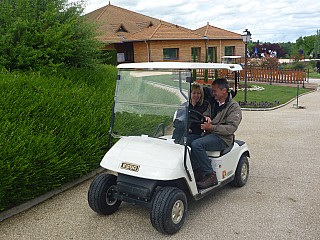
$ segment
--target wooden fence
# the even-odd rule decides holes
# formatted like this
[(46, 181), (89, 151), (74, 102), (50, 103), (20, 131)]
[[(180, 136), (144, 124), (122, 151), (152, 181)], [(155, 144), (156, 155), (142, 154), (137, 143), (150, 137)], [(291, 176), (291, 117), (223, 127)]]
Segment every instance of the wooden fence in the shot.
[[(268, 68), (264, 68), (250, 67), (249, 65), (247, 72), (247, 80), (250, 81), (261, 82), (278, 83), (301, 84), (307, 80), (307, 74), (305, 70), (301, 69), (284, 70), (280, 69)], [(208, 80), (212, 80), (213, 76), (224, 77), (234, 79), (234, 74), (230, 71), (225, 69), (221, 69), (215, 72), (210, 69), (207, 72)], [(198, 79), (203, 79), (205, 75), (205, 69), (198, 69), (196, 74)], [(240, 80), (244, 80), (245, 71), (244, 70), (240, 72)]]
[[(248, 81), (265, 82), (274, 83), (278, 83), (301, 84), (307, 80), (307, 74), (305, 70), (301, 69), (296, 69), (286, 70), (270, 68), (260, 68), (248, 67), (247, 73)], [(241, 79), (245, 79), (244, 78), (245, 71), (241, 71)]]

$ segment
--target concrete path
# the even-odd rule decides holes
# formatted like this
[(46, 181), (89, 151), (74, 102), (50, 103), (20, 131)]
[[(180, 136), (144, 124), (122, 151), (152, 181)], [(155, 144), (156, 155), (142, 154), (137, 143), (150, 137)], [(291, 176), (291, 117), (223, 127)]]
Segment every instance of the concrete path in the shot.
[(152, 227), (149, 218), (149, 213), (147, 209), (122, 203), (118, 212), (110, 216), (99, 216), (88, 207), (87, 200), (87, 191), (91, 180), (46, 201), (25, 212), (10, 218), (0, 223), (0, 239), (34, 240), (39, 239), (83, 239), (87, 240), (114, 239), (240, 239), (252, 240), (288, 239), (318, 240), (320, 235), (320, 161), (319, 157), (320, 143), (320, 90), (299, 98), (299, 103), (304, 109), (294, 109), (292, 103), (282, 108), (272, 111), (243, 111), (243, 120), (237, 133), (237, 138), (247, 141), (251, 151), (250, 166), (250, 176), (247, 185), (239, 189), (227, 186), (216, 193), (208, 196), (200, 201), (194, 201), (189, 204), (189, 212), (185, 223), (180, 232), (173, 236), (163, 236)]

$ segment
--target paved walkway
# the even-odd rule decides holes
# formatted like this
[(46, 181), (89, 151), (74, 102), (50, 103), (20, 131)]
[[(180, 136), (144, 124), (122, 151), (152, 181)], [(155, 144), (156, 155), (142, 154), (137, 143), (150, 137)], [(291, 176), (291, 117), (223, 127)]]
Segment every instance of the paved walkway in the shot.
[[(320, 90), (299, 98), (299, 104), (305, 108), (301, 109), (293, 108), (293, 104), (289, 104), (282, 108), (272, 111), (259, 112), (243, 111), (243, 120), (237, 132), (237, 138), (247, 142), (251, 151), (250, 166), (250, 176), (247, 185), (239, 189), (227, 186), (216, 193), (208, 196), (202, 200), (190, 202), (188, 216), (183, 228), (175, 235), (169, 239), (248, 239), (258, 240), (273, 239), (292, 239), (315, 240), (319, 239), (320, 233), (319, 223), (320, 209), (320, 162), (319, 158), (320, 134)], [(0, 239), (12, 240), (37, 239), (83, 239), (87, 240), (114, 239), (164, 239), (169, 238), (158, 233), (151, 225), (147, 209), (127, 204), (122, 204), (118, 212), (110, 216), (99, 216), (88, 207), (87, 200), (87, 191), (91, 181), (86, 181), (78, 186), (40, 204), (23, 213), (19, 214), (0, 223)]]

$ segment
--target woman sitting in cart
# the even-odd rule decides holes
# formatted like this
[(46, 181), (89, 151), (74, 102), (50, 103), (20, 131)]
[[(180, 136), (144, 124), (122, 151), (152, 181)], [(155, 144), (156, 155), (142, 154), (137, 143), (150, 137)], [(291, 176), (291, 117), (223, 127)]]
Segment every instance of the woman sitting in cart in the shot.
[[(197, 83), (193, 83), (191, 86), (191, 95), (189, 103), (189, 110), (194, 110), (206, 116), (211, 116), (211, 107), (208, 101), (204, 100), (204, 92), (202, 86)], [(174, 121), (174, 126), (175, 128), (173, 132), (172, 138), (174, 139), (175, 143), (183, 143), (184, 132), (185, 124), (185, 110), (179, 110)], [(189, 130), (189, 136), (187, 142), (187, 144), (192, 142), (192, 140), (198, 138), (203, 132), (203, 131), (200, 126), (200, 124), (194, 123), (190, 123)], [(185, 106), (186, 104), (187, 103), (182, 104)]]

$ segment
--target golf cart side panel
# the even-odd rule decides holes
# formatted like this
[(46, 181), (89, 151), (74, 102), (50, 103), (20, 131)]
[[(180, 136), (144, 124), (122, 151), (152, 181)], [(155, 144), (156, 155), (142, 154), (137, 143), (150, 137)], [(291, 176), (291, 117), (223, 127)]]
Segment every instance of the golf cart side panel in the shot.
[(212, 161), (212, 166), (217, 175), (218, 181), (223, 181), (234, 176), (237, 167), (238, 161), (238, 160), (245, 152), (249, 151), (247, 146), (248, 145), (244, 144), (240, 147), (239, 144), (235, 142), (233, 147), (231, 151), (225, 155), (221, 156), (222, 157), (217, 157), (217, 153), (219, 154), (219, 152), (211, 152), (207, 152), (208, 156), (212, 156), (210, 158)]
[(181, 178), (185, 178), (186, 174), (183, 163), (184, 152), (184, 148), (182, 145), (174, 144), (172, 140), (158, 139), (145, 136), (131, 136), (129, 137), (122, 137), (104, 156), (100, 164), (102, 167), (116, 172), (138, 177), (147, 178), (157, 180), (169, 180)]

